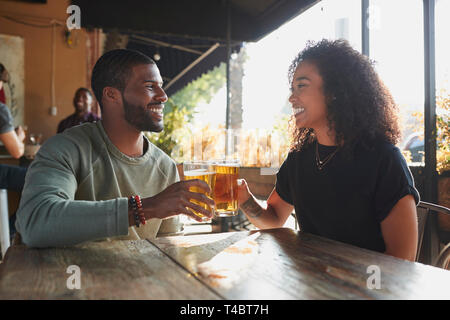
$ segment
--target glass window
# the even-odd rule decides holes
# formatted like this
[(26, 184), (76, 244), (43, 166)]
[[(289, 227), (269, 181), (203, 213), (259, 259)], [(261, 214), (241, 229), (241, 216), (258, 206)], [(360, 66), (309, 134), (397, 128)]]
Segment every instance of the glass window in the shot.
[(450, 93), (450, 44), (448, 36), (448, 33), (450, 29), (450, 1), (446, 0), (437, 0), (435, 10), (435, 26), (436, 66), (436, 86), (438, 93), (442, 89), (446, 90), (447, 93)]
[(418, 134), (422, 142), (422, 148), (418, 147), (404, 152), (406, 158), (410, 163), (413, 159), (422, 163), (423, 153), (423, 123), (424, 95), (424, 57), (423, 0), (398, 0), (394, 1), (384, 0), (371, 0), (369, 8), (370, 58), (376, 62), (376, 69), (381, 78), (390, 90), (396, 102), (399, 106), (403, 140), (398, 144), (403, 150)]

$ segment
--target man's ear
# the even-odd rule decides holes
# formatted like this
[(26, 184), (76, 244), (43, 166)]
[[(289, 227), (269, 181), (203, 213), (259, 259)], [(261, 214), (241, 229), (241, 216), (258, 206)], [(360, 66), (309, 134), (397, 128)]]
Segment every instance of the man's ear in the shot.
[(112, 87), (105, 87), (103, 90), (102, 100), (103, 104), (116, 104), (120, 102), (121, 102), (121, 95), (120, 91), (116, 88)]

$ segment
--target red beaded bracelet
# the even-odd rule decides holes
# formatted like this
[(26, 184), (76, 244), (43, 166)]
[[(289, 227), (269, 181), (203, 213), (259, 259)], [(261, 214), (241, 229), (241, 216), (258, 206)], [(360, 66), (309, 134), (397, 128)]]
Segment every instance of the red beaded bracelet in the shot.
[(141, 222), (144, 226), (146, 223), (146, 222), (144, 214), (142, 211), (142, 207), (143, 208), (141, 199), (139, 195), (135, 195), (135, 201), (136, 199), (137, 206), (141, 220)]
[(130, 196), (129, 199), (129, 203), (131, 207), (132, 207), (134, 211), (134, 215), (135, 223), (136, 227), (139, 227), (141, 222), (145, 226), (146, 222), (144, 214), (142, 211), (142, 202), (140, 196), (136, 195), (134, 196)]

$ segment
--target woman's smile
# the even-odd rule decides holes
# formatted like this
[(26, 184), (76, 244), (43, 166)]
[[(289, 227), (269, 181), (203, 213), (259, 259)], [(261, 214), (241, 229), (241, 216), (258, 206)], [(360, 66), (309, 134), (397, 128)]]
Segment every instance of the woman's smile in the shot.
[(293, 107), (293, 112), (294, 116), (298, 116), (297, 115), (302, 113), (306, 110), (304, 108), (300, 107)]

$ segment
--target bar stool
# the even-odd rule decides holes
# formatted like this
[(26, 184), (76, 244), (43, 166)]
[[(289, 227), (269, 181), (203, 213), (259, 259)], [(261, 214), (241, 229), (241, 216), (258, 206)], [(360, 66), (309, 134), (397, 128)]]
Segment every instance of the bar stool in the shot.
[(8, 249), (10, 245), (9, 218), (8, 205), (8, 195), (6, 189), (0, 189), (0, 243), (1, 247), (2, 259), (4, 258), (7, 248)]

